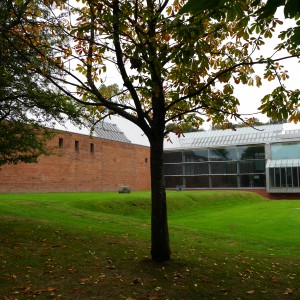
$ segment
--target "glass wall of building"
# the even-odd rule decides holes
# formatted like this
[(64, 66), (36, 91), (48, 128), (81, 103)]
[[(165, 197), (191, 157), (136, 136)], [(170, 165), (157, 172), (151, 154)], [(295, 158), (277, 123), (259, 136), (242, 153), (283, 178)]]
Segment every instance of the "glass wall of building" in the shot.
[(264, 145), (259, 145), (251, 146), (247, 146), (190, 150), (174, 151), (165, 151), (164, 156), (165, 182), (167, 188), (174, 188), (181, 186), (188, 188), (213, 188), (266, 187), (265, 172), (265, 150)]
[(269, 177), (270, 187), (273, 188), (287, 188), (285, 187), (294, 188), (300, 188), (300, 167), (298, 166), (296, 167), (286, 167), (270, 168), (269, 171)]
[(274, 160), (283, 159), (287, 159), (300, 158), (300, 144), (299, 142), (295, 142), (293, 143), (284, 143), (272, 144), (271, 147), (271, 159)]
[(283, 189), (286, 191), (287, 188), (293, 191), (300, 188), (300, 142), (294, 142), (292, 143), (284, 143), (272, 144), (270, 147), (271, 159), (268, 165), (269, 183), (269, 189), (279, 189), (277, 190)]

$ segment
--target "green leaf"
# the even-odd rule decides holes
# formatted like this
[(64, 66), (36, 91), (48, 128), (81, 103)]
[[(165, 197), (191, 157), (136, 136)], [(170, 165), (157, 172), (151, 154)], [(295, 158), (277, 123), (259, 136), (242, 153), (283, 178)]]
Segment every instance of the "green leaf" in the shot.
[(294, 28), (294, 32), (291, 38), (292, 43), (294, 43), (296, 45), (300, 45), (300, 26)]
[(277, 8), (285, 4), (285, 0), (268, 0), (268, 1), (265, 6), (264, 6), (257, 11), (258, 16), (259, 15), (258, 19), (262, 19), (267, 18), (275, 14)]
[(260, 4), (261, 0), (256, 0), (250, 5), (252, 6), (256, 6)]
[(284, 10), (284, 14), (286, 18), (294, 18), (299, 12), (300, 14), (300, 1), (298, 0), (289, 0), (286, 4)]
[(209, 0), (211, 1), (203, 0), (189, 0), (182, 8), (179, 12), (179, 14), (189, 13), (187, 12), (189, 12), (193, 14), (197, 14), (203, 10), (208, 9), (214, 9), (219, 8), (223, 6), (225, 2), (225, 0)]

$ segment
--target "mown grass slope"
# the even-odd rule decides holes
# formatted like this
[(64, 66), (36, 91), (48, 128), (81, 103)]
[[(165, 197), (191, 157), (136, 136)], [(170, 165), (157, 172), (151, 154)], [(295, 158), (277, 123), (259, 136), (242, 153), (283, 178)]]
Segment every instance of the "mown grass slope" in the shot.
[(0, 299), (48, 299), (58, 297), (62, 299), (239, 299), (300, 299), (299, 279), (300, 273), (300, 201), (274, 201), (268, 200), (254, 193), (241, 191), (170, 191), (167, 195), (168, 200), (169, 222), (172, 253), (172, 261), (162, 264), (153, 263), (150, 258), (150, 192), (134, 192), (130, 194), (106, 193), (72, 193), (0, 195)]

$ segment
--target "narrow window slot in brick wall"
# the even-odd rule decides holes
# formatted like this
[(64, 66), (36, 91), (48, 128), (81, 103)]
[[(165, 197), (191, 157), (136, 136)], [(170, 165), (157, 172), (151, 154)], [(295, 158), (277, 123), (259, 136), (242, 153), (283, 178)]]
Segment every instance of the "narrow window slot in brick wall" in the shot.
[(79, 151), (79, 141), (75, 141), (75, 146), (74, 144), (75, 148), (75, 151)]
[(94, 153), (94, 144), (92, 143), (90, 143), (90, 152), (93, 153)]
[(59, 147), (63, 147), (63, 138), (59, 138)]

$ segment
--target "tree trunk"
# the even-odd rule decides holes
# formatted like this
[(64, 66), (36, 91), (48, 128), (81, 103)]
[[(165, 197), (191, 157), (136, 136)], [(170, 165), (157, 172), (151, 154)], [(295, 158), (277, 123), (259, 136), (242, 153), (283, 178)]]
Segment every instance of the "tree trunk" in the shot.
[(163, 137), (156, 136), (155, 140), (150, 141), (151, 163), (151, 181), (152, 201), (151, 224), (151, 251), (152, 259), (156, 261), (166, 261), (170, 260), (171, 252), (170, 250), (169, 239), (166, 197), (163, 166)]

